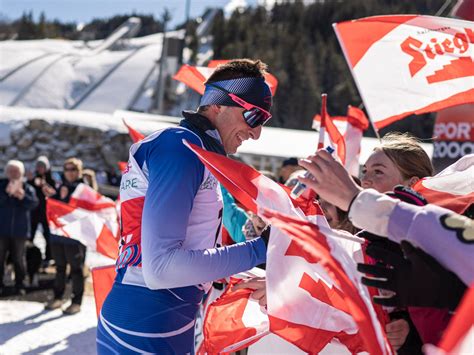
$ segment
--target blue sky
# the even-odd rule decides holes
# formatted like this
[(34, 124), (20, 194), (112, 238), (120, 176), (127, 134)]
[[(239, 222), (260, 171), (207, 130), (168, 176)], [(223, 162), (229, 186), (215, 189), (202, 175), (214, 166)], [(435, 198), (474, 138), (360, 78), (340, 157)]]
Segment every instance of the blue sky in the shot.
[[(108, 17), (119, 14), (129, 13), (134, 10), (138, 13), (142, 14), (152, 14), (158, 18), (166, 6), (172, 12), (172, 26), (184, 22), (185, 18), (185, 8), (186, 0), (80, 0), (0, 0), (0, 13), (10, 19), (15, 19), (21, 16), (24, 11), (32, 10), (36, 20), (42, 10), (48, 19), (58, 19), (64, 21), (69, 21), (78, 23), (83, 22), (87, 22), (94, 18), (101, 18)], [(191, 17), (195, 17), (201, 15), (206, 7), (224, 7), (230, 3), (240, 3), (255, 4), (258, 0), (191, 0)]]

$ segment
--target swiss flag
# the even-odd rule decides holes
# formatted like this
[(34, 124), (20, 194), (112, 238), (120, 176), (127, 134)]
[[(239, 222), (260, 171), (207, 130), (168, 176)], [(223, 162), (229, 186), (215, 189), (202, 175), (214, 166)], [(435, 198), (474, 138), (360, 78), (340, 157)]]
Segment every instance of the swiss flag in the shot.
[[(291, 240), (277, 228), (272, 228), (270, 240), (267, 251), (267, 270), (266, 281), (269, 319), (271, 331), (305, 351), (313, 353), (321, 351), (335, 336), (352, 351), (363, 349), (365, 345), (358, 333), (358, 327), (347, 307), (347, 300), (342, 298), (341, 290), (336, 287), (328, 274), (320, 264), (307, 262), (301, 255), (301, 251), (290, 246)], [(227, 190), (248, 209), (257, 214), (263, 208), (270, 208), (289, 215), (298, 220), (306, 222), (310, 214), (314, 213), (316, 223), (330, 231), (327, 222), (317, 209), (303, 211), (296, 202), (291, 200), (287, 191), (278, 184), (262, 175), (251, 167), (203, 149), (194, 145), (186, 143)], [(349, 234), (338, 234), (336, 238), (343, 240), (339, 243), (351, 260), (355, 271), (355, 263), (352, 258), (357, 254), (361, 256), (361, 242)], [(370, 305), (368, 293), (367, 298)]]
[(414, 185), (413, 189), (423, 195), (429, 203), (435, 204), (453, 211), (460, 214), (464, 213), (474, 202), (474, 186), (473, 182), (474, 176), (474, 154), (470, 154), (463, 157), (453, 164), (442, 171), (438, 174), (432, 177), (423, 178)]
[(377, 128), (382, 128), (409, 115), (433, 112), (452, 106), (474, 102), (474, 23), (457, 19), (419, 15), (392, 15), (370, 17), (338, 23), (333, 25), (343, 51), (368, 113)]
[[(355, 176), (359, 176), (359, 158), (363, 133), (369, 126), (369, 121), (364, 112), (360, 109), (349, 105), (346, 116), (327, 116), (326, 121), (326, 127), (327, 135), (325, 144), (333, 147), (337, 153), (339, 159), (349, 173)], [(313, 129), (320, 130), (321, 116), (318, 114), (313, 117)]]
[(80, 183), (73, 193), (68, 204), (51, 198), (47, 199), (47, 216), (50, 228), (52, 233), (58, 235), (71, 238), (79, 241), (89, 248), (115, 260), (118, 254), (118, 236), (119, 230), (117, 209), (114, 201), (100, 194), (87, 185)]
[[(212, 60), (208, 65), (208, 67), (196, 66), (192, 66), (184, 64), (172, 78), (183, 83), (197, 92), (202, 95), (204, 94), (205, 88), (204, 82), (208, 79), (218, 65), (227, 63), (230, 60)], [(278, 81), (275, 76), (269, 73), (265, 74), (265, 81), (269, 86), (273, 96), (275, 95), (278, 85)]]
[[(278, 229), (281, 233), (279, 237), (287, 236), (288, 240), (284, 258), (290, 257), (298, 259), (304, 268), (310, 269), (307, 265), (312, 266), (313, 273), (304, 273), (299, 282), (299, 287), (306, 292), (304, 296), (293, 288), (294, 296), (300, 298), (295, 304), (299, 307), (293, 311), (299, 313), (299, 319), (313, 322), (313, 326), (298, 326), (288, 320), (275, 317), (271, 308), (271, 297), (268, 301), (270, 320), (270, 330), (288, 340), (293, 339), (293, 343), (305, 351), (312, 353), (317, 353), (335, 336), (353, 352), (367, 351), (371, 354), (391, 354), (391, 349), (372, 305), (368, 291), (360, 282), (360, 277), (356, 270), (356, 263), (351, 254), (347, 253), (348, 248), (342, 244), (340, 236), (336, 236), (333, 230), (273, 211), (265, 210), (265, 217), (269, 219), (273, 229)], [(325, 308), (308, 307), (310, 298), (316, 304), (325, 304)], [(269, 245), (268, 258), (277, 253), (275, 245)], [(280, 314), (284, 316), (288, 311), (288, 304), (285, 308), (283, 299)], [(271, 268), (267, 262), (267, 283)], [(291, 272), (291, 278), (298, 278), (295, 274)], [(317, 270), (318, 280), (313, 279)], [(286, 284), (280, 282), (281, 287)], [(342, 317), (342, 313), (347, 317)], [(352, 321), (355, 326), (351, 326)]]

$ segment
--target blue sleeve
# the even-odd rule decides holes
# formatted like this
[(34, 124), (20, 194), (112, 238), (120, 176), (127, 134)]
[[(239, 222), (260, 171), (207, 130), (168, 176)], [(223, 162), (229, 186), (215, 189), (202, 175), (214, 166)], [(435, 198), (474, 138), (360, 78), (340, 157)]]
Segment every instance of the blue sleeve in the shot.
[(242, 231), (242, 228), (247, 221), (248, 217), (244, 210), (237, 206), (234, 199), (230, 193), (221, 185), (221, 189), (223, 197), (223, 223), (225, 228), (226, 228), (234, 242), (241, 242), (245, 241), (245, 237)]
[(200, 140), (193, 134), (185, 130), (173, 129), (164, 132), (156, 139), (139, 149), (137, 163), (143, 158), (143, 170), (148, 170), (149, 184), (145, 199), (142, 218), (142, 270), (145, 281), (149, 289), (176, 288), (208, 282), (247, 270), (265, 261), (266, 248), (264, 242), (259, 238), (255, 240), (226, 247), (201, 250), (187, 250), (182, 248), (186, 233), (189, 218), (193, 205), (194, 198), (203, 179), (204, 167), (194, 153), (182, 144), (182, 138), (201, 147)]

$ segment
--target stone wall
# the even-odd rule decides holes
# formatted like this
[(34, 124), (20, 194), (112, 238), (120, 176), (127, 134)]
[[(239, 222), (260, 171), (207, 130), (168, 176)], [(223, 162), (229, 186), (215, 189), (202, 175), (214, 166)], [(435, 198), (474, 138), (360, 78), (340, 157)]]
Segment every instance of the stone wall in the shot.
[(35, 160), (39, 155), (45, 155), (50, 159), (51, 165), (61, 167), (65, 159), (71, 157), (77, 157), (83, 160), (85, 168), (106, 171), (112, 169), (117, 169), (117, 162), (128, 160), (128, 150), (132, 142), (127, 134), (121, 133), (113, 130), (105, 131), (94, 128), (57, 122), (53, 123), (40, 119), (32, 119), (27, 121), (8, 123), (0, 123), (0, 166), (2, 170), (8, 160), (17, 159), (32, 167)]

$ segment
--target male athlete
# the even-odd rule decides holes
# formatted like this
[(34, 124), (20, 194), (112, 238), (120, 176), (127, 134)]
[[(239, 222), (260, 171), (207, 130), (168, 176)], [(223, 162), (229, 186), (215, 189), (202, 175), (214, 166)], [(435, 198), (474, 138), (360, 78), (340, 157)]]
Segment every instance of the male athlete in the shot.
[(193, 153), (183, 144), (182, 139), (222, 155), (234, 153), (245, 140), (259, 138), (262, 127), (271, 117), (270, 111), (272, 100), (271, 92), (264, 79), (266, 65), (259, 61), (241, 59), (219, 66), (206, 82), (206, 89), (197, 112), (185, 111), (179, 127), (160, 130), (131, 146), (127, 170), (122, 177), (121, 192), (122, 243), (116, 266), (117, 274), (113, 287), (102, 307), (97, 332), (98, 354), (126, 353), (192, 354), (194, 350), (194, 326), (196, 313), (203, 297), (210, 287), (210, 282), (244, 271), (265, 262), (267, 244), (260, 238), (226, 247), (218, 247), (222, 213), (222, 198), (218, 182)]

